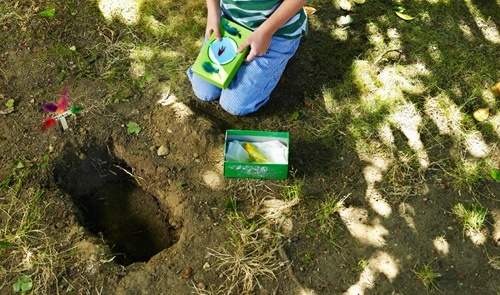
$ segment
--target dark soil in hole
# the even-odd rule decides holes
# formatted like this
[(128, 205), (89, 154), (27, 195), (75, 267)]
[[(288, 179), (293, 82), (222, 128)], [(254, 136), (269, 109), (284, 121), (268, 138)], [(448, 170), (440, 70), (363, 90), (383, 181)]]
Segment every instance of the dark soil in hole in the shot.
[(168, 212), (157, 201), (155, 197), (143, 190), (125, 170), (129, 170), (125, 163), (109, 156), (105, 149), (93, 149), (92, 155), (82, 156), (68, 165), (67, 160), (64, 167), (60, 166), (59, 170), (55, 172), (59, 185), (68, 193), (79, 210), (79, 218), (81, 223), (92, 233), (102, 238), (111, 249), (117, 263), (125, 266), (137, 262), (146, 262), (154, 255), (176, 243), (178, 239), (177, 230), (168, 223)]

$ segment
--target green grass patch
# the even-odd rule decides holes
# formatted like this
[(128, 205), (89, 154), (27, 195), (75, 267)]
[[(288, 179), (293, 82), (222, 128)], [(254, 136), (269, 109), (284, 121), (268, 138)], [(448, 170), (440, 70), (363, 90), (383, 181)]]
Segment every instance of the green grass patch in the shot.
[(413, 270), (413, 271), (419, 280), (423, 283), (427, 290), (436, 289), (438, 289), (437, 282), (441, 275), (440, 273), (436, 272), (430, 264), (425, 264), (423, 265)]
[(13, 290), (25, 292), (31, 290), (44, 293), (55, 280), (54, 265), (57, 264), (58, 255), (50, 239), (43, 228), (42, 221), (45, 210), (51, 205), (43, 200), (44, 190), (24, 187), (25, 179), (37, 171), (38, 167), (36, 164), (28, 167), (15, 168), (9, 176), (0, 183), (0, 253), (1, 261), (0, 266), (1, 271), (0, 280), (7, 282), (11, 282)]
[(468, 207), (461, 203), (459, 203), (453, 207), (453, 212), (456, 216), (461, 224), (464, 232), (471, 231), (476, 232), (482, 229), (484, 225), (488, 213), (488, 209), (484, 207), (479, 204), (470, 204)]

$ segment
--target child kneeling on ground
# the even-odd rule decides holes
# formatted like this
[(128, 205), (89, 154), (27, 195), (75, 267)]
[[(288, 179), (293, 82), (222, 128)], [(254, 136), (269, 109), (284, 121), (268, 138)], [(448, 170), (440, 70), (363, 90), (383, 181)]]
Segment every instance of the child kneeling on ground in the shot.
[(241, 52), (247, 47), (251, 47), (244, 62), (227, 88), (222, 89), (206, 81), (198, 76), (189, 68), (187, 72), (195, 94), (200, 100), (211, 101), (218, 99), (221, 106), (231, 114), (242, 116), (256, 111), (269, 100), (270, 95), (278, 83), (290, 58), (294, 55), (300, 43), (300, 38), (307, 32), (307, 17), (303, 7), (307, 1), (295, 0), (244, 1), (240, 0), (207, 0), (207, 25), (205, 33), (206, 39), (214, 33), (217, 40), (221, 39), (220, 28), (220, 20), (222, 15), (230, 20), (243, 26), (253, 31), (237, 50)]

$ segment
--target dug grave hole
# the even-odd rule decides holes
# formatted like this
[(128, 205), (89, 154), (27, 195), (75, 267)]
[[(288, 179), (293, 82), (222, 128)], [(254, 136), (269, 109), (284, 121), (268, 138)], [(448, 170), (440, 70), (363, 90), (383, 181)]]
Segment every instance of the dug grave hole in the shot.
[(77, 209), (77, 217), (80, 223), (92, 234), (102, 239), (110, 249), (116, 263), (126, 266), (136, 262), (147, 262), (156, 254), (174, 245), (178, 240), (181, 229), (173, 226), (169, 223), (170, 211), (166, 206), (160, 203), (158, 199), (138, 185), (127, 163), (111, 154), (105, 146), (99, 147), (94, 146), (78, 154), (66, 155), (55, 166), (53, 173), (58, 185), (71, 199)]

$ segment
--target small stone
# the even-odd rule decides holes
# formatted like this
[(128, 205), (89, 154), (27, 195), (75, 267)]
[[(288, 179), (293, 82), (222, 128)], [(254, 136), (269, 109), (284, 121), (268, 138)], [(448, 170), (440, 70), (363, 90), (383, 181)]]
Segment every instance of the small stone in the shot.
[(203, 269), (205, 270), (209, 268), (210, 268), (210, 264), (207, 262), (203, 265)]
[(188, 267), (186, 267), (182, 272), (182, 277), (185, 279), (187, 279), (191, 277), (192, 275), (192, 268)]
[(157, 172), (160, 173), (166, 173), (168, 171), (168, 167), (160, 166), (157, 167)]
[(203, 282), (199, 282), (197, 285), (197, 288), (202, 291), (206, 290), (206, 286)]
[(158, 148), (157, 153), (157, 155), (160, 156), (164, 156), (168, 155), (170, 151), (168, 147), (166, 145), (162, 145)]

